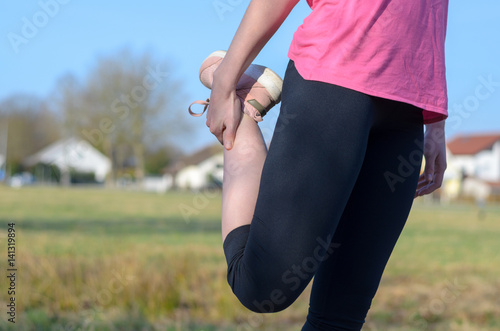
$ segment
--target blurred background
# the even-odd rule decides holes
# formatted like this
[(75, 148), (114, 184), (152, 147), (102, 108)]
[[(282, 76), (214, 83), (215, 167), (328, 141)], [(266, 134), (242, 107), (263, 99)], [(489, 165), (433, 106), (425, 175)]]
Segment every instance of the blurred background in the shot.
[[(308, 289), (287, 312), (262, 316), (247, 312), (234, 297), (225, 281), (225, 263), (220, 240), (220, 190), (222, 178), (222, 149), (206, 128), (204, 118), (191, 118), (186, 109), (192, 101), (207, 99), (210, 91), (199, 82), (198, 71), (203, 60), (214, 50), (227, 49), (249, 2), (239, 0), (118, 2), (44, 0), (19, 2), (7, 1), (0, 4), (0, 169), (0, 239), (0, 269), (7, 270), (6, 244), (8, 223), (16, 223), (18, 278), (16, 325), (7, 320), (7, 282), (0, 284), (0, 330), (299, 330), (306, 316)], [(500, 48), (497, 35), (500, 30), (500, 1), (488, 0), (474, 3), (461, 0), (450, 2), (446, 48), (450, 115), (446, 125), (448, 164), (444, 186), (434, 195), (417, 200), (406, 228), (390, 262), (366, 324), (365, 330), (500, 330), (499, 232), (500, 228)], [(294, 32), (311, 9), (301, 0), (278, 32), (254, 61), (269, 67), (282, 76), (286, 69), (288, 48)], [(271, 111), (260, 125), (266, 141), (270, 142), (278, 111)]]

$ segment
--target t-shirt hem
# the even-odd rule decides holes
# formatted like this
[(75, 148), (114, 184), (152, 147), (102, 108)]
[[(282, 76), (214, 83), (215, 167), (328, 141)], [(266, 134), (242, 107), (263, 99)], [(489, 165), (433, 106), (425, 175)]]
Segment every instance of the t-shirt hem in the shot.
[[(300, 63), (295, 62), (295, 65), (298, 72), (304, 79), (318, 81), (341, 86), (350, 89), (373, 96), (387, 99), (406, 103), (422, 109), (424, 124), (429, 124), (445, 120), (448, 116), (447, 108), (440, 107), (429, 103), (421, 102), (382, 91), (378, 91), (372, 90), (354, 83), (351, 81), (347, 81), (333, 76), (327, 80), (317, 78), (313, 75), (308, 75), (304, 74), (305, 69), (301, 67)], [(293, 57), (289, 53), (289, 58), (294, 61)]]

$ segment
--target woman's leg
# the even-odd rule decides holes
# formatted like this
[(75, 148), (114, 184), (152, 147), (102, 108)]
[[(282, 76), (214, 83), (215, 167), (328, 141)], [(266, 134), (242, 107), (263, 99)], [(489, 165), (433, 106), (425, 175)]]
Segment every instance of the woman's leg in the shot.
[(230, 151), (224, 149), (224, 171), (222, 205), (222, 236), (224, 241), (229, 232), (239, 226), (250, 224), (252, 220), (258, 193), (261, 175), (264, 162), (267, 153), (267, 149), (258, 125), (252, 118), (244, 114), (237, 131), (233, 147)]
[(422, 115), (420, 110), (412, 106), (392, 101), (377, 99), (377, 115), (369, 137), (368, 145), (362, 168), (333, 238), (337, 249), (328, 259), (324, 260), (316, 273), (311, 294), (309, 314), (303, 331), (360, 330), (362, 326), (386, 264), (405, 223), (412, 204), (418, 178), (422, 156), (421, 148), (423, 140)]
[[(250, 227), (249, 222), (256, 187), (254, 181), (230, 175), (228, 184), (233, 187), (224, 193), (224, 212), (223, 227), (229, 233), (224, 241), (224, 249), (228, 265), (228, 281), (239, 300), (248, 308), (257, 312), (274, 312), (288, 307), (299, 295), (310, 281), (323, 259), (332, 254), (331, 240), (362, 165), (374, 114), (373, 98), (361, 93), (329, 84), (303, 80), (297, 72), (292, 61), (285, 76), (281, 109), (270, 148), (264, 163), (257, 200)], [(238, 203), (232, 206), (229, 202), (234, 194)], [(235, 169), (239, 168), (241, 160), (235, 159)], [(249, 205), (241, 204), (246, 199)], [(253, 167), (245, 164), (245, 169)], [(248, 176), (242, 171), (240, 176)]]

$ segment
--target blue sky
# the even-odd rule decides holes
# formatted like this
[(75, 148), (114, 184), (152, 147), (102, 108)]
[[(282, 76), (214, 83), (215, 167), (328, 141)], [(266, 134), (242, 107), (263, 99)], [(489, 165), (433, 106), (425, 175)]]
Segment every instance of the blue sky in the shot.
[[(133, 1), (102, 1), (52, 0), (26, 1), (3, 1), (0, 7), (0, 100), (16, 93), (27, 93), (46, 98), (53, 89), (58, 78), (67, 73), (72, 73), (82, 79), (94, 65), (98, 56), (112, 54), (127, 46), (136, 52), (151, 51), (157, 58), (169, 60), (173, 65), (171, 75), (182, 80), (186, 94), (185, 108), (194, 100), (208, 98), (209, 92), (198, 80), (199, 67), (204, 58), (213, 51), (227, 48), (248, 4), (249, 0)], [(461, 133), (500, 131), (500, 0), (474, 1), (450, 0), (446, 49), (450, 115), (446, 133), (449, 137)], [(283, 76), (287, 62), (287, 51), (294, 31), (310, 11), (305, 0), (301, 0), (285, 23), (257, 58), (256, 62), (268, 66)], [(192, 151), (215, 141), (200, 118), (193, 118), (197, 132), (181, 147), (186, 151)], [(270, 137), (276, 118), (277, 110), (269, 114), (261, 124), (266, 138)], [(14, 45), (9, 39), (9, 34), (23, 35), (23, 26), (28, 34), (25, 43)], [(30, 31), (26, 29), (26, 21), (39, 24), (37, 31)]]

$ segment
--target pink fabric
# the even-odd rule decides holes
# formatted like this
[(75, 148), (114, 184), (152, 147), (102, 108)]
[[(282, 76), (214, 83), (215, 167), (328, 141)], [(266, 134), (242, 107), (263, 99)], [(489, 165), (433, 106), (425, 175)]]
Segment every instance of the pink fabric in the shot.
[(424, 109), (424, 123), (430, 123), (447, 118), (447, 90), (446, 85), (444, 48), (449, 0), (307, 0), (312, 9), (311, 13), (295, 33), (289, 52), (289, 56), (304, 79), (320, 81), (345, 87), (376, 96), (408, 103)]

